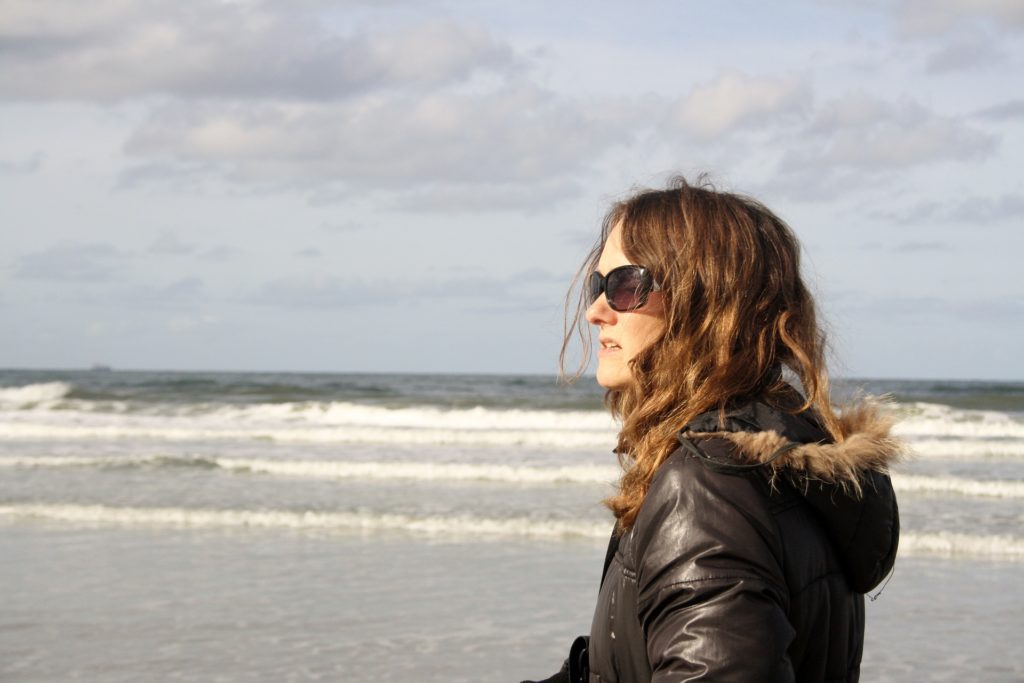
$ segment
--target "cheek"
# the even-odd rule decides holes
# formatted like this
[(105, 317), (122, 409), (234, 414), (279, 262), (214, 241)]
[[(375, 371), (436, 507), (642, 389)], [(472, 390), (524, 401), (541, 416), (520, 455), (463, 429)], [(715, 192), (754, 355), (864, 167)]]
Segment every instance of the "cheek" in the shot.
[(665, 327), (664, 323), (661, 319), (645, 316), (636, 320), (636, 324), (630, 332), (629, 336), (627, 352), (630, 358), (654, 344), (662, 335)]

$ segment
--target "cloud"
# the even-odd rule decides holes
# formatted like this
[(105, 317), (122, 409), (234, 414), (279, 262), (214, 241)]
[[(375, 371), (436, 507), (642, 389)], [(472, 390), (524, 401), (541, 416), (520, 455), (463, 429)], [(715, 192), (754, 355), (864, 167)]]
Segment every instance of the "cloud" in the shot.
[(8, 161), (9, 160), (0, 160), (0, 176), (28, 175), (36, 172), (40, 169), (45, 158), (45, 154), (37, 152), (24, 159)]
[(196, 249), (196, 245), (184, 242), (175, 234), (171, 232), (164, 232), (156, 239), (149, 249), (150, 253), (165, 255), (189, 255), (195, 253)]
[(162, 95), (191, 98), (323, 100), (341, 98), (373, 88), (400, 86), (431, 87), (464, 80), (481, 71), (515, 72), (519, 66), (512, 50), (478, 27), (442, 20), (406, 25), (383, 30), (336, 33), (306, 5), (253, 2), (168, 3), (157, 0), (75, 2), (71, 0), (6, 0), (0, 39), (4, 48), (4, 69), (0, 71), (0, 97), (11, 99), (45, 99), (106, 101)]
[(201, 279), (193, 276), (189, 276), (172, 281), (166, 284), (157, 286), (145, 285), (135, 287), (111, 294), (112, 298), (134, 307), (150, 309), (157, 308), (175, 308), (192, 307), (202, 302), (206, 297), (205, 285)]
[(789, 172), (841, 168), (869, 170), (893, 170), (942, 161), (966, 161), (982, 159), (995, 149), (997, 140), (994, 136), (971, 127), (960, 119), (939, 115), (914, 102), (892, 104), (864, 94), (854, 93), (826, 103), (816, 114), (806, 131), (807, 137), (787, 153), (782, 162), (782, 169)]
[(323, 253), (320, 249), (313, 247), (308, 247), (301, 249), (294, 252), (294, 256), (305, 258), (317, 258), (322, 257)]
[(184, 164), (214, 172), (232, 182), (255, 187), (315, 189), (330, 186), (347, 190), (387, 189), (410, 193), (442, 185), (508, 185), (547, 188), (558, 187), (566, 194), (575, 190), (572, 184), (552, 185), (550, 180), (585, 171), (608, 149), (629, 140), (634, 133), (590, 103), (567, 100), (535, 86), (519, 84), (480, 94), (441, 91), (415, 97), (402, 93), (383, 93), (343, 102), (310, 105), (205, 103), (200, 105), (171, 104), (155, 112), (126, 142), (126, 152), (149, 163)]
[(1007, 194), (996, 198), (969, 198), (952, 206), (949, 213), (950, 220), (975, 223), (994, 223), (1006, 220), (1024, 217), (1024, 196)]
[(475, 276), (456, 277), (416, 282), (343, 280), (336, 278), (282, 278), (265, 283), (244, 298), (244, 303), (293, 309), (343, 309), (411, 304), (427, 300), (431, 302), (485, 299), (491, 302), (515, 300), (510, 295), (510, 280)]
[(1024, 301), (1012, 296), (997, 296), (956, 299), (931, 296), (888, 296), (884, 298), (868, 298), (854, 292), (852, 296), (833, 297), (842, 309), (876, 319), (911, 324), (923, 319), (932, 319), (990, 324), (1017, 323), (1024, 319)]
[(195, 329), (217, 324), (221, 321), (219, 317), (209, 314), (203, 314), (199, 315), (181, 315), (172, 317), (165, 322), (165, 327), (169, 332), (176, 333), (182, 333), (191, 331)]
[(1017, 219), (1024, 218), (1024, 196), (1017, 194), (1005, 194), (995, 197), (972, 197), (944, 202), (932, 201), (920, 202), (902, 211), (875, 211), (870, 215), (875, 219), (902, 224), (945, 223), (958, 223), (975, 226), (997, 224)]
[(243, 299), (244, 303), (292, 309), (326, 309), (364, 307), (395, 303), (401, 300), (401, 294), (392, 283), (377, 282), (370, 284), (360, 281), (353, 281), (334, 279), (282, 278), (265, 283)]
[(41, 251), (22, 255), (15, 263), (14, 276), (21, 279), (45, 280), (58, 282), (97, 283), (110, 281), (121, 271), (127, 254), (110, 245), (97, 243), (89, 243), (54, 247)]
[(1024, 118), (1024, 100), (1012, 100), (980, 110), (974, 115), (980, 118), (996, 121), (1004, 121)]
[(755, 77), (731, 69), (712, 81), (695, 86), (689, 93), (671, 106), (669, 115), (671, 124), (702, 140), (715, 139), (744, 126), (762, 126), (767, 122), (799, 114), (806, 108), (810, 98), (809, 87), (796, 77), (777, 78)]
[(536, 211), (553, 207), (564, 201), (580, 196), (583, 192), (580, 184), (572, 179), (556, 178), (499, 183), (480, 183), (464, 182), (430, 186), (398, 196), (393, 203), (393, 207), (400, 210), (420, 212), (443, 212), (448, 213), (469, 212), (473, 213), (493, 211)]
[(1024, 5), (1018, 0), (902, 0), (894, 6), (898, 25), (904, 34), (915, 36), (927, 36), (960, 29), (967, 23), (981, 23), (1004, 29), (1013, 30), (1024, 29)]
[[(373, 226), (363, 222), (350, 219), (337, 221), (323, 221), (320, 225), (321, 229), (332, 232), (348, 232), (362, 230)], [(326, 198), (321, 201), (313, 202), (316, 203), (329, 203), (328, 199)]]
[(908, 254), (925, 252), (946, 251), (950, 251), (951, 247), (947, 244), (936, 241), (911, 241), (901, 243), (892, 250), (897, 253)]
[(206, 166), (198, 164), (188, 164), (160, 162), (154, 162), (130, 165), (118, 174), (115, 185), (116, 190), (130, 190), (153, 184), (158, 184), (179, 190), (196, 191), (202, 191), (203, 174), (209, 170)]
[(974, 36), (969, 39), (950, 44), (936, 51), (929, 56), (925, 66), (927, 72), (931, 74), (943, 74), (998, 63), (1006, 60), (1007, 54), (988, 36)]
[(211, 261), (224, 262), (241, 253), (243, 250), (225, 245), (218, 245), (205, 250), (200, 255), (201, 258)]

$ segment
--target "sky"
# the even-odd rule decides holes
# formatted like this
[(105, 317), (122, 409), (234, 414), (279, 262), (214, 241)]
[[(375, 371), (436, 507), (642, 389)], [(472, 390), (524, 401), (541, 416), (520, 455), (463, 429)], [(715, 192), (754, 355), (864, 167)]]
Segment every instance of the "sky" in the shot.
[(782, 216), (802, 239), (804, 273), (816, 293), (832, 346), (833, 374), (850, 377), (1024, 379), (1024, 173), (1024, 4), (1017, 0), (912, 0), (545, 2), (251, 0), (170, 2), (155, 0), (0, 0), (0, 367), (73, 368), (102, 363), (118, 368), (378, 372), (554, 373), (561, 343), (565, 294), (610, 204), (639, 188), (663, 186), (672, 175), (708, 173), (718, 187), (754, 195)]

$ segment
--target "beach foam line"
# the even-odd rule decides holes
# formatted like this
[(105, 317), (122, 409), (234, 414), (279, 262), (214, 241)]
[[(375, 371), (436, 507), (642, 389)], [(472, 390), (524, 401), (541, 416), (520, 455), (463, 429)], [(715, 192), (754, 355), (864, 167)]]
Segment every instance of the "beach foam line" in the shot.
[(523, 484), (607, 484), (616, 481), (622, 470), (612, 465), (536, 466), (469, 463), (433, 463), (402, 461), (388, 462), (353, 462), (326, 460), (288, 460), (221, 458), (194, 456), (156, 456), (135, 457), (84, 457), (60, 456), (0, 457), (0, 467), (19, 468), (68, 468), (83, 467), (134, 468), (151, 467), (219, 469), (241, 473), (250, 473), (318, 479), (400, 480), (439, 481), (472, 481)]
[(0, 440), (111, 440), (188, 441), (229, 440), (253, 440), (289, 443), (439, 445), (587, 449), (595, 448), (609, 451), (615, 442), (614, 432), (590, 432), (583, 430), (479, 430), (355, 427), (320, 427), (273, 425), (253, 425), (246, 428), (214, 426), (204, 428), (200, 425), (190, 426), (183, 420), (181, 426), (134, 424), (85, 425), (34, 423), (8, 423), (0, 425)]
[(893, 432), (902, 437), (936, 437), (1024, 439), (1024, 421), (1006, 412), (987, 410), (977, 410), (957, 408), (942, 404), (918, 402), (897, 405), (895, 409), (896, 422)]
[[(278, 443), (367, 444), (426, 446), (460, 446), (576, 449), (608, 452), (615, 443), (615, 431), (523, 429), (441, 429), (366, 427), (313, 427), (306, 425), (268, 424), (235, 425), (213, 424), (179, 418), (168, 420), (125, 418), (96, 424), (48, 421), (0, 421), (0, 440), (63, 441), (125, 441), (129, 440), (165, 442), (201, 441), (266, 441)], [(1024, 458), (1024, 440), (986, 439), (918, 439), (907, 440), (911, 456), (929, 458)]]
[[(12, 522), (37, 520), (87, 526), (140, 527), (207, 529), (276, 529), (306, 531), (375, 533), (380, 532), (401, 532), (431, 536), (462, 537), (528, 537), (552, 539), (578, 538), (604, 540), (610, 534), (611, 522), (584, 522), (573, 520), (542, 520), (520, 517), (503, 519), (468, 516), (416, 516), (362, 512), (331, 512), (268, 510), (241, 510), (117, 507), (93, 505), (20, 504), (0, 506), (0, 521)], [(900, 539), (899, 555), (904, 556), (930, 555), (1024, 561), (1024, 539), (1005, 535), (975, 535), (944, 532), (930, 533), (903, 532)]]
[(934, 533), (902, 533), (899, 542), (899, 555), (936, 555), (948, 557), (966, 557), (1024, 561), (1024, 538), (1005, 535), (979, 535), (944, 532)]
[(892, 481), (894, 488), (899, 492), (915, 492), (953, 494), (971, 497), (986, 497), (1016, 499), (1024, 498), (1024, 481), (996, 480), (977, 480), (954, 477), (936, 477), (919, 475), (899, 474), (892, 474)]
[(85, 525), (142, 527), (205, 528), (249, 528), (351, 532), (405, 532), (423, 535), (561, 538), (582, 538), (607, 539), (612, 529), (612, 522), (581, 522), (573, 520), (540, 520), (522, 517), (504, 519), (469, 516), (417, 516), (363, 512), (332, 512), (269, 510), (243, 510), (117, 507), (98, 505), (19, 504), (0, 506), (0, 520), (39, 520)]
[(156, 418), (168, 422), (184, 420), (225, 427), (257, 424), (267, 426), (297, 424), (313, 427), (365, 427), (475, 430), (606, 430), (614, 428), (614, 421), (605, 410), (560, 410), (517, 408), (451, 408), (429, 405), (391, 407), (340, 401), (306, 401), (274, 403), (230, 404), (219, 402), (156, 403), (113, 400), (98, 401), (64, 397), (71, 387), (62, 383), (0, 390), (0, 409), (45, 421), (102, 422), (105, 418), (134, 419)]
[(1024, 440), (948, 438), (944, 439), (933, 439), (907, 438), (906, 442), (911, 456), (929, 458), (1017, 458), (1024, 457)]
[[(331, 460), (290, 460), (153, 455), (133, 457), (84, 457), (60, 456), (0, 457), (0, 468), (65, 468), (88, 467), (119, 469), (153, 467), (217, 469), (243, 474), (255, 474), (327, 480), (342, 480), (351, 479), (377, 481), (396, 480), (486, 482), (537, 485), (560, 484), (607, 485), (617, 481), (622, 471), (616, 466), (595, 464), (560, 466), (509, 465), (488, 463), (438, 463), (403, 461), (373, 462), (354, 462)], [(968, 497), (985, 497), (1009, 499), (1024, 499), (1024, 481), (1000, 480), (978, 480), (954, 477), (939, 477), (905, 474), (892, 474), (893, 487), (899, 492), (951, 494)]]
[(72, 391), (73, 387), (70, 383), (56, 381), (52, 382), (38, 383), (14, 387), (8, 387), (0, 388), (0, 406), (28, 407), (59, 400), (65, 397)]

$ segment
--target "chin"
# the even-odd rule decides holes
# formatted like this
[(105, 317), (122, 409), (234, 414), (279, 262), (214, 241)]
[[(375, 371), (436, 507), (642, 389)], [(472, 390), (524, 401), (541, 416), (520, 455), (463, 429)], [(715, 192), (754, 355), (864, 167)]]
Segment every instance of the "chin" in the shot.
[(598, 384), (608, 390), (620, 390), (626, 388), (632, 381), (632, 377), (627, 368), (607, 368), (603, 369), (599, 367), (596, 373), (596, 379)]

